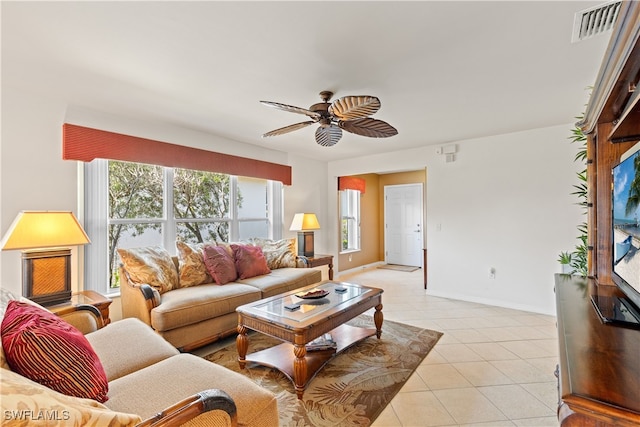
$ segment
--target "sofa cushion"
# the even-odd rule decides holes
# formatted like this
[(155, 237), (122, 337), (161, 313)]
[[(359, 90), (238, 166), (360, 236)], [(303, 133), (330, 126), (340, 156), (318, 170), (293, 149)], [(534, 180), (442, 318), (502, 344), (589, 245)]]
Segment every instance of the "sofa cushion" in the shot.
[(256, 246), (237, 244), (230, 244), (234, 254), (235, 264), (239, 279), (244, 279), (260, 275), (268, 274), (270, 270), (261, 248)]
[(151, 326), (158, 331), (164, 331), (195, 323), (221, 315), (235, 312), (236, 307), (260, 299), (261, 295), (260, 291), (254, 287), (233, 282), (221, 287), (215, 284), (205, 284), (193, 287), (177, 289), (162, 295), (162, 303), (151, 311)]
[(2, 324), (2, 341), (8, 363), (13, 371), (59, 392), (72, 396), (93, 399), (103, 403), (107, 398), (108, 383), (102, 364), (91, 346), (82, 333), (57, 316), (38, 307), (16, 301), (9, 301)]
[(257, 238), (252, 238), (249, 242), (261, 248), (266, 259), (268, 266), (271, 270), (288, 267), (297, 267), (296, 238), (276, 240)]
[(210, 283), (213, 281), (212, 277), (206, 269), (203, 257), (203, 249), (205, 244), (201, 243), (195, 244), (190, 244), (176, 240), (176, 247), (178, 255), (178, 261), (179, 287), (186, 287), (195, 286), (206, 283)]
[(257, 385), (247, 378), (221, 366), (190, 354), (180, 354), (143, 369), (135, 373), (115, 380), (111, 384), (107, 406), (115, 411), (136, 412), (145, 419), (180, 400), (206, 389), (218, 388), (228, 393), (237, 405), (238, 424), (242, 426), (278, 426), (277, 400), (270, 392)]
[(207, 319), (200, 322), (165, 331), (158, 331), (156, 333), (169, 342), (181, 352), (188, 351), (196, 347), (202, 346), (206, 343), (214, 342), (224, 337), (237, 333), (238, 317), (237, 312), (232, 312), (227, 314)]
[(170, 290), (179, 287), (178, 274), (174, 263), (169, 253), (161, 246), (146, 247), (127, 249), (118, 248), (118, 252), (131, 281), (136, 284), (148, 284), (158, 290), (161, 294)]
[(179, 354), (178, 350), (161, 337), (149, 326), (136, 318), (126, 318), (110, 324), (85, 336), (102, 362), (108, 382), (131, 373), (162, 360)]
[(0, 401), (3, 422), (7, 422), (7, 425), (44, 426), (50, 427), (85, 426), (114, 426), (123, 427), (134, 426), (143, 420), (135, 414), (116, 412), (93, 400), (69, 396), (62, 394), (8, 370), (2, 369), (0, 376), (0, 387), (2, 394)]
[(203, 249), (203, 255), (204, 263), (209, 273), (213, 278), (216, 284), (222, 285), (236, 280), (238, 276), (235, 265), (235, 262), (232, 256), (225, 247), (209, 245), (205, 245)]
[(262, 294), (262, 298), (267, 298), (285, 292), (320, 282), (322, 277), (321, 271), (307, 268), (279, 268), (281, 269), (272, 270), (270, 274), (239, 280), (236, 282), (249, 285), (260, 290)]

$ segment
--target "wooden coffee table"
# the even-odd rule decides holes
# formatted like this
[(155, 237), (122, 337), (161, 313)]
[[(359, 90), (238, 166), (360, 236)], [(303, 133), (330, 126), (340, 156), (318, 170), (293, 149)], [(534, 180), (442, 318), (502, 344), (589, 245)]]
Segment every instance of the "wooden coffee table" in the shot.
[[(355, 343), (374, 334), (380, 339), (383, 320), (381, 297), (383, 290), (344, 282), (326, 281), (306, 287), (238, 307), (237, 349), (240, 368), (244, 369), (248, 361), (278, 369), (286, 375), (294, 384), (297, 396), (301, 400), (307, 385), (319, 370), (334, 356)], [(285, 341), (280, 345), (247, 355), (249, 343), (247, 333), (250, 329)], [(371, 308), (375, 308), (374, 319), (375, 329), (353, 327), (344, 323)], [(307, 351), (306, 344), (326, 333), (330, 333), (337, 345), (337, 349)], [(301, 299), (295, 294), (303, 294), (313, 289), (324, 290), (328, 292), (326, 296), (318, 299)]]

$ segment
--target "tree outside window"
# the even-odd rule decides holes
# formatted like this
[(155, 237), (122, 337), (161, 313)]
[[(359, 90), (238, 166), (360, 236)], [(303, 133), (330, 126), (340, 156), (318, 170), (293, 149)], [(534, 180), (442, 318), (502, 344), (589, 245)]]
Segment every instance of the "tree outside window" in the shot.
[(84, 216), (85, 228), (92, 242), (85, 250), (85, 287), (106, 294), (117, 292), (119, 287), (119, 257), (116, 249), (150, 246), (163, 246), (172, 254), (176, 253), (175, 244), (176, 238), (188, 243), (239, 241), (253, 237), (279, 239), (282, 235), (282, 183), (275, 181), (153, 165), (97, 159), (85, 165), (84, 188), (85, 209)]
[[(177, 223), (176, 228), (178, 237), (185, 242), (199, 243), (215, 241), (229, 242), (230, 197), (230, 175), (183, 169), (176, 169), (173, 178), (173, 212)], [(238, 206), (242, 206), (242, 197), (238, 192), (235, 201)], [(192, 221), (178, 221), (182, 219), (189, 219)]]
[(119, 287), (117, 248), (121, 246), (123, 242), (129, 244), (133, 241), (142, 242), (146, 245), (161, 244), (160, 232), (163, 215), (163, 191), (164, 185), (162, 167), (135, 163), (111, 161), (108, 165), (108, 203), (109, 211), (108, 242), (109, 246), (108, 253), (110, 270), (109, 288)]

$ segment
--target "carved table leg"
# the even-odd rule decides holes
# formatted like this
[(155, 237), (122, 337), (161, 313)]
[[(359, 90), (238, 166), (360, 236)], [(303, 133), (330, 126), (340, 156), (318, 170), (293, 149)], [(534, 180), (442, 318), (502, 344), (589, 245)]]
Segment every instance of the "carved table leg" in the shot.
[(306, 347), (305, 344), (294, 344), (294, 353), (296, 357), (294, 361), (294, 383), (296, 392), (298, 399), (302, 399), (303, 393), (305, 388), (307, 375)]
[(237, 350), (238, 354), (238, 360), (240, 369), (244, 369), (246, 364), (246, 360), (245, 360), (248, 348), (247, 328), (243, 325), (239, 324), (237, 328), (238, 335), (236, 339)]
[(381, 337), (382, 330), (383, 316), (382, 310), (383, 306), (382, 304), (378, 304), (375, 308), (374, 318), (374, 322), (376, 327), (376, 335), (378, 339)]

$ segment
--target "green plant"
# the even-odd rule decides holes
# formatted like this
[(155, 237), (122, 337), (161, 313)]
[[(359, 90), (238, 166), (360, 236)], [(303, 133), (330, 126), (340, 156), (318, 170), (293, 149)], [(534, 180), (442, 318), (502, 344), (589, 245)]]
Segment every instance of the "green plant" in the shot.
[(588, 262), (587, 254), (588, 256), (587, 229), (587, 223), (583, 223), (577, 227), (580, 233), (577, 239), (579, 240), (579, 244), (576, 245), (575, 250), (571, 253), (572, 259), (571, 264), (572, 270), (572, 274), (575, 274), (583, 276), (587, 276), (588, 272)]
[(572, 255), (568, 251), (564, 251), (559, 254), (559, 257), (557, 261), (562, 265), (570, 265), (572, 260)]
[[(580, 144), (577, 152), (573, 161), (579, 162), (585, 165), (584, 169), (577, 173), (579, 183), (573, 186), (575, 191), (570, 193), (578, 198), (578, 205), (582, 206), (586, 211), (588, 203), (587, 198), (588, 192), (586, 160), (587, 162), (587, 138), (580, 127), (576, 125), (571, 131), (571, 135), (569, 138), (571, 142)], [(588, 230), (586, 222), (577, 226), (579, 233), (577, 237), (579, 242), (571, 253), (565, 252), (560, 253), (559, 258), (559, 263), (571, 265), (571, 274), (586, 276), (588, 273)], [(584, 115), (575, 118), (582, 120)]]

